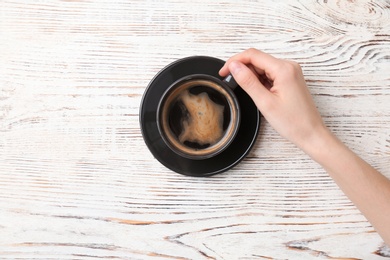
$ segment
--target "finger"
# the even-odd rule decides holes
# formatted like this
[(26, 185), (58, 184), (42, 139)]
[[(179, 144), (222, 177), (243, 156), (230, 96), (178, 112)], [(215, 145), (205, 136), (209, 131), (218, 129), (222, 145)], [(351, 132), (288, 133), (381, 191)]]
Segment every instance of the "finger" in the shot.
[(266, 87), (262, 84), (253, 71), (244, 64), (238, 61), (234, 61), (230, 63), (228, 68), (231, 73), (236, 81), (241, 87), (252, 99), (260, 110), (262, 106), (262, 100), (272, 98), (271, 94)]
[(269, 90), (272, 86), (273, 85), (271, 80), (268, 79), (264, 73), (264, 71), (262, 75), (262, 72), (251, 64), (247, 64), (249, 65), (246, 65), (253, 73), (262, 84), (264, 86)]
[[(219, 73), (222, 76), (227, 76), (229, 73), (230, 72), (228, 66), (229, 68), (229, 64), (235, 60), (231, 58), (231, 59), (228, 60), (220, 70)], [(264, 71), (258, 68), (257, 68), (251, 64), (247, 63), (249, 64), (245, 64), (254, 74), (258, 76), (263, 75), (264, 75)]]
[(265, 74), (269, 79), (274, 80), (277, 74), (278, 68), (282, 65), (282, 61), (270, 55), (258, 50), (252, 48), (231, 57), (220, 70), (220, 75), (227, 75), (229, 70), (229, 64), (234, 61), (239, 61), (244, 64), (252, 64), (256, 69), (259, 74)]

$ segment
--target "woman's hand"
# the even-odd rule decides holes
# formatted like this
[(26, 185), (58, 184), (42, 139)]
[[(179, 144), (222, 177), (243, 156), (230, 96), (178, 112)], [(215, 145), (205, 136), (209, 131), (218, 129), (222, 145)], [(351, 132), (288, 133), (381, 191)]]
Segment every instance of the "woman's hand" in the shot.
[(278, 59), (270, 55), (255, 49), (249, 49), (232, 57), (227, 61), (220, 71), (220, 76), (225, 76), (230, 72), (241, 87), (248, 93), (271, 126), (283, 136), (294, 143), (299, 147), (303, 149), (306, 142), (312, 142), (314, 135), (324, 132), (326, 128), (323, 123), (322, 119), (314, 103), (303, 76), (301, 68), (297, 63), (289, 61)]
[(381, 174), (347, 147), (336, 137), (325, 126), (308, 90), (300, 67), (297, 63), (278, 59), (255, 49), (249, 49), (230, 58), (220, 71), (220, 76), (226, 76), (230, 72), (238, 83), (251, 97), (268, 122), (283, 136), (294, 143), (322, 166), (357, 207), (371, 223), (382, 237), (386, 243), (390, 245), (390, 180)]

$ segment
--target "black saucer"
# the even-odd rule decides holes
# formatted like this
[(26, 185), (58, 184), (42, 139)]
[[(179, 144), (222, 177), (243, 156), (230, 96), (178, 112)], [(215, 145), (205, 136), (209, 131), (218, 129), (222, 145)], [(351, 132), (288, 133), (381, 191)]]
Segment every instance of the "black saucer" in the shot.
[(160, 99), (165, 90), (175, 81), (185, 76), (193, 74), (207, 74), (221, 79), (218, 73), (219, 69), (223, 66), (224, 61), (212, 57), (202, 56), (195, 56), (182, 59), (172, 63), (160, 71), (152, 80), (146, 90), (142, 99), (140, 107), (140, 124), (143, 137), (146, 144), (151, 152), (158, 161), (168, 168), (178, 173), (191, 176), (207, 176), (223, 172), (233, 167), (241, 161), (249, 152), (256, 140), (260, 124), (260, 113), (251, 98), (239, 87), (234, 91), (239, 101), (241, 109), (241, 125), (236, 137), (232, 143), (226, 150), (214, 157), (208, 159), (196, 160), (185, 158), (178, 155), (169, 148), (162, 139), (159, 133), (156, 121), (156, 117), (157, 107)]

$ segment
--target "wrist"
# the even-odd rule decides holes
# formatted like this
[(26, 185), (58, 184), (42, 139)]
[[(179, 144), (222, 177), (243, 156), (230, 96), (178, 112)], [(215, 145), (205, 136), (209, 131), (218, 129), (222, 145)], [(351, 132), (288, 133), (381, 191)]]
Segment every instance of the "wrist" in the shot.
[(336, 147), (342, 146), (342, 144), (336, 136), (324, 125), (316, 129), (297, 144), (297, 146), (307, 154), (314, 160), (322, 165), (324, 159), (334, 151)]

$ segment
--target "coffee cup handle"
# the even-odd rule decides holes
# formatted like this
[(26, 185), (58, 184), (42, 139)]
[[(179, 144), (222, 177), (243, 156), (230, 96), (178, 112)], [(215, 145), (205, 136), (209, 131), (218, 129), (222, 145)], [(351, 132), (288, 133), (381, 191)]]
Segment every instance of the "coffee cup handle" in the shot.
[(238, 84), (235, 80), (231, 74), (230, 74), (225, 78), (223, 79), (223, 83), (224, 81), (233, 91), (238, 85)]

